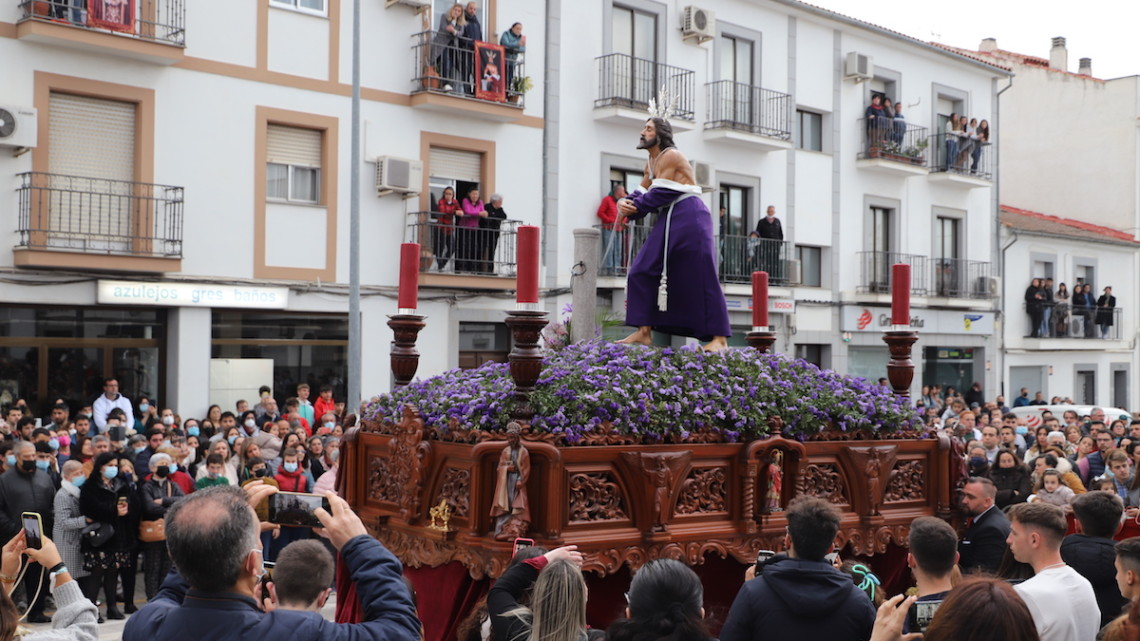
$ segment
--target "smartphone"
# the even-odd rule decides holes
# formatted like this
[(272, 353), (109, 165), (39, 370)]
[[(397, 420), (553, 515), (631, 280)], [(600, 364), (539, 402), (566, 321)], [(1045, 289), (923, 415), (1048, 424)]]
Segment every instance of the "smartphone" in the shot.
[(527, 538), (515, 538), (512, 553), (513, 558), (519, 551), (521, 549), (528, 547), (534, 546), (534, 540)]
[(824, 558), (825, 562), (830, 565), (834, 566), (837, 561), (839, 557), (839, 553), (837, 551), (827, 554)]
[(910, 633), (925, 633), (936, 612), (943, 602), (940, 600), (922, 601), (915, 602), (909, 609), (907, 615), (907, 631)]
[(22, 517), (27, 548), (38, 549), (42, 549), (43, 526), (40, 514), (32, 512), (23, 512)]
[(280, 525), (310, 527), (323, 527), (314, 513), (317, 508), (322, 508), (331, 513), (331, 508), (327, 498), (317, 494), (286, 492), (277, 492), (269, 497), (269, 521)]
[(771, 550), (762, 549), (758, 551), (755, 563), (755, 572), (757, 576), (761, 573), (763, 564), (774, 556), (775, 556), (775, 552)]
[(109, 437), (112, 442), (121, 442), (126, 440), (126, 428), (123, 426), (114, 426), (109, 429)]

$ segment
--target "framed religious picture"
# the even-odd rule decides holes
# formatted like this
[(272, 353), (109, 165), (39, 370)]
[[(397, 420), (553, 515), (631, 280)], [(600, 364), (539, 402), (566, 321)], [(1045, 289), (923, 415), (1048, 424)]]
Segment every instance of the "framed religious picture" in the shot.
[(135, 33), (136, 0), (87, 0), (88, 12), (87, 25), (110, 30)]
[(500, 45), (479, 41), (475, 42), (475, 97), (479, 99), (500, 102), (506, 102), (505, 71), (505, 49)]

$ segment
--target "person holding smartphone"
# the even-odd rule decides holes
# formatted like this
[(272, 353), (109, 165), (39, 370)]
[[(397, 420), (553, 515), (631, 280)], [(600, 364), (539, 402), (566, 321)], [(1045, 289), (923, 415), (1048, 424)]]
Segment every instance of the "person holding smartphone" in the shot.
[[(120, 476), (119, 460), (114, 453), (108, 452), (97, 455), (90, 478), (80, 489), (80, 511), (97, 530), (108, 530), (98, 536), (84, 536), (81, 545), (85, 569), (91, 573), (85, 586), (85, 593), (90, 600), (96, 601), (100, 587), (104, 590), (108, 619), (122, 619), (126, 615), (116, 607), (116, 580), (120, 568), (133, 565), (131, 556), (135, 547), (136, 535), (132, 527), (136, 523), (139, 510), (138, 500), (129, 483)], [(129, 605), (133, 600), (133, 590), (130, 595), (124, 594)]]
[[(15, 464), (0, 476), (0, 533), (10, 536), (22, 529), (22, 513), (39, 513), (45, 532), (51, 532), (54, 524), (54, 502), (56, 489), (48, 473), (36, 465), (36, 447), (28, 441), (19, 441), (14, 448)], [(40, 567), (33, 563), (24, 577), (24, 586), (29, 599), (39, 593), (39, 597), (32, 601), (27, 621), (31, 623), (46, 623), (52, 620), (44, 614), (44, 604), (48, 591), (48, 578), (45, 572), (41, 578)]]
[(0, 558), (0, 624), (0, 640), (5, 641), (15, 638), (18, 614), (9, 594), (20, 571), (22, 561), (21, 556), (27, 556), (29, 565), (40, 567), (46, 568), (45, 576), (49, 577), (51, 593), (56, 603), (53, 629), (49, 632), (27, 634), (19, 638), (29, 641), (40, 639), (67, 640), (98, 639), (97, 609), (93, 602), (86, 598), (73, 578), (69, 569), (62, 560), (58, 550), (52, 540), (41, 534), (39, 549), (28, 547), (24, 531), (22, 530), (4, 546)]

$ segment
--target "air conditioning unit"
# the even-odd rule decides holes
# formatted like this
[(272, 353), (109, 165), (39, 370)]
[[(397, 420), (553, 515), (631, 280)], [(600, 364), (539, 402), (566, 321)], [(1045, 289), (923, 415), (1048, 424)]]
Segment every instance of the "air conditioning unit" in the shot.
[(1001, 281), (999, 277), (992, 277), (980, 276), (977, 280), (975, 295), (984, 298), (996, 298), (1000, 296)]
[(715, 13), (709, 10), (694, 6), (687, 6), (683, 9), (681, 27), (684, 40), (696, 40), (699, 44), (716, 37), (715, 20)]
[(785, 273), (787, 277), (787, 285), (800, 285), (802, 282), (802, 265), (800, 259), (791, 259), (785, 261)]
[(711, 190), (715, 184), (715, 174), (713, 166), (709, 163), (695, 161), (691, 161), (694, 177), (696, 184), (706, 191)]
[(400, 5), (410, 7), (418, 10), (430, 7), (431, 4), (430, 0), (385, 0), (385, 8), (390, 8), (396, 5)]
[(871, 56), (854, 52), (849, 52), (846, 57), (845, 72), (845, 78), (859, 83), (872, 78), (874, 74), (873, 60)]
[(417, 194), (422, 190), (423, 172), (423, 164), (421, 160), (394, 157), (390, 156), (381, 156), (376, 159), (377, 168), (376, 185), (377, 195), (382, 196), (394, 193), (408, 194)]
[(32, 108), (4, 106), (0, 106), (0, 147), (25, 148), (36, 148), (38, 130), (36, 109)]

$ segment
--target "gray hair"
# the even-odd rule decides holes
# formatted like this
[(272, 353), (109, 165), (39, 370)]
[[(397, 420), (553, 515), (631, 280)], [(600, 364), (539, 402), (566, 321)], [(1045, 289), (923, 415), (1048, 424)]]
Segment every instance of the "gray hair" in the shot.
[(173, 460), (170, 455), (163, 453), (156, 453), (149, 459), (149, 466), (152, 470), (158, 466), (164, 464), (169, 465)]
[(501, 202), (503, 199), (502, 195), (498, 193), (493, 193), (491, 197), (490, 198), (490, 202), (493, 203), (497, 202)]
[(21, 441), (23, 440), (17, 442), (13, 449), (17, 456), (21, 455), (25, 451), (30, 450), (35, 451), (35, 447), (34, 444), (28, 441)]
[(229, 591), (241, 576), (242, 566), (248, 554), (259, 547), (258, 519), (247, 502), (244, 491), (237, 487), (225, 485), (212, 487), (192, 493), (174, 504), (165, 514), (167, 546), (174, 564), (192, 588), (209, 592)]
[(93, 446), (99, 443), (108, 443), (110, 442), (107, 436), (103, 435), (97, 435), (92, 437), (91, 441)]
[(64, 463), (61, 469), (61, 475), (66, 478), (67, 476), (76, 472), (82, 471), (83, 464), (73, 458)]

